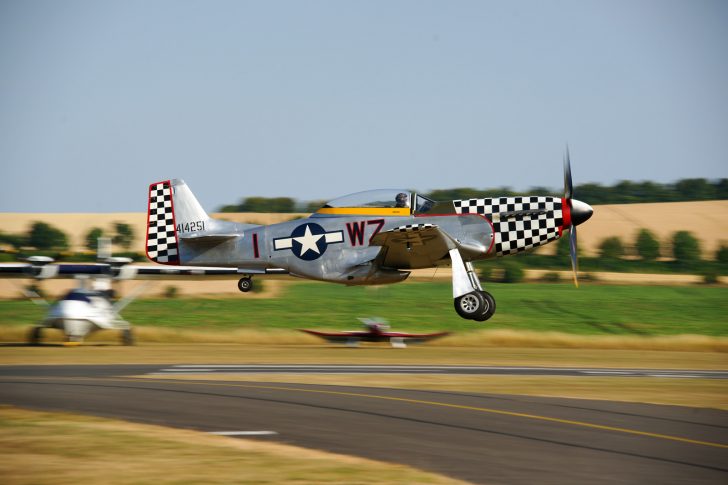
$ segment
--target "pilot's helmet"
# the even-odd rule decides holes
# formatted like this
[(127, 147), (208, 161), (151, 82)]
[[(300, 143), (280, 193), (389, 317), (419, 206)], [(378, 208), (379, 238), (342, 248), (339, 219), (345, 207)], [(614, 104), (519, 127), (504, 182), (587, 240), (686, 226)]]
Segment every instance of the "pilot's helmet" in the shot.
[(408, 202), (408, 197), (406, 193), (398, 193), (396, 197), (396, 201), (397, 207), (406, 207), (409, 205)]

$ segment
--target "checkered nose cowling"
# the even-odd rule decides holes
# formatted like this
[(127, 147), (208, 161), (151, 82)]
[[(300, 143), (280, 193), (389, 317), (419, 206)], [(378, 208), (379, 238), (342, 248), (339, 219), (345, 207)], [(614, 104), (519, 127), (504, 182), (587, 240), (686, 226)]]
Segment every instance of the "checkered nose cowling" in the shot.
[(149, 194), (148, 219), (146, 249), (148, 258), (156, 263), (179, 265), (178, 241), (176, 236), (171, 184), (168, 180), (150, 185)]
[(503, 256), (527, 250), (547, 243), (560, 237), (563, 225), (562, 204), (562, 199), (554, 197), (540, 196), (508, 197), (459, 200), (453, 201), (456, 213), (461, 214), (475, 213), (483, 215), (493, 223), (495, 235), (495, 242), (494, 251), (497, 256)]

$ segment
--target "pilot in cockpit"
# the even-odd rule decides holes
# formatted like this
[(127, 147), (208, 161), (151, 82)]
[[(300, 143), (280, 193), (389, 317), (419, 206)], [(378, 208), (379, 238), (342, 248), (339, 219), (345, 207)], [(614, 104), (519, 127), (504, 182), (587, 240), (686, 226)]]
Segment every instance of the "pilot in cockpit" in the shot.
[(407, 194), (405, 193), (401, 193), (397, 194), (396, 199), (395, 198), (396, 203), (395, 207), (398, 208), (405, 208), (409, 207), (409, 198)]

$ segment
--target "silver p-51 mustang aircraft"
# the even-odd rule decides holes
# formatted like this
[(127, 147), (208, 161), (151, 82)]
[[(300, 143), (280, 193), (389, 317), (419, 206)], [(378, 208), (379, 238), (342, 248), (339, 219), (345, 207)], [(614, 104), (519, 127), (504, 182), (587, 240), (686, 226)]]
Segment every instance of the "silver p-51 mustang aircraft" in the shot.
[(356, 193), (330, 201), (308, 218), (265, 226), (234, 223), (210, 218), (184, 182), (178, 179), (152, 183), (149, 188), (148, 222), (146, 248), (148, 259), (161, 264), (236, 268), (241, 277), (237, 285), (242, 292), (251, 291), (253, 275), (286, 274), (309, 279), (352, 285), (374, 285), (400, 282), (407, 278), (412, 269), (451, 266), (454, 307), (461, 317), (478, 321), (488, 320), (495, 312), (495, 302), (491, 294), (484, 291), (472, 266), (472, 261), (512, 255), (557, 240), (566, 229), (570, 231), (572, 265), (576, 283), (576, 227), (591, 217), (593, 210), (589, 205), (574, 199), (568, 150), (564, 160), (565, 193), (564, 198), (541, 196), (485, 198), (439, 202), (406, 190), (375, 190)]

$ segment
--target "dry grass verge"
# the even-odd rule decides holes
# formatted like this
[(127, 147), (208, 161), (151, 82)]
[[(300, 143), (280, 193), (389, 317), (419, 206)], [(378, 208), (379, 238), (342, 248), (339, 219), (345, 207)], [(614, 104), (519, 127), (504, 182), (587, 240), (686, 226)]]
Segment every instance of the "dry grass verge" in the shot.
[(173, 364), (177, 363), (196, 364), (356, 364), (364, 365), (383, 364), (494, 365), (517, 366), (544, 366), (720, 370), (728, 370), (728, 354), (716, 352), (688, 352), (629, 350), (467, 347), (412, 346), (405, 349), (394, 349), (384, 344), (367, 345), (357, 349), (327, 345), (251, 345), (229, 344), (142, 344), (126, 348), (117, 344), (100, 344), (88, 343), (78, 347), (65, 348), (59, 345), (30, 346), (9, 344), (0, 346), (0, 364)]
[(522, 330), (482, 330), (463, 334), (456, 335), (431, 343), (435, 345), (465, 347), (515, 347), (548, 348), (603, 349), (677, 351), (706, 352), (728, 352), (728, 338), (697, 335), (645, 336), (619, 335), (579, 335), (556, 332), (542, 332)]
[(198, 432), (63, 413), (36, 412), (2, 406), (0, 410), (0, 475), (4, 484), (102, 483), (112, 485), (145, 483), (166, 484), (191, 483), (222, 484), (249, 483), (283, 483), (306, 484), (332, 483), (387, 484), (391, 483), (454, 484), (462, 482), (404, 466), (265, 442), (213, 436)]

